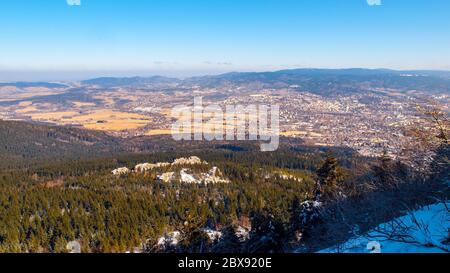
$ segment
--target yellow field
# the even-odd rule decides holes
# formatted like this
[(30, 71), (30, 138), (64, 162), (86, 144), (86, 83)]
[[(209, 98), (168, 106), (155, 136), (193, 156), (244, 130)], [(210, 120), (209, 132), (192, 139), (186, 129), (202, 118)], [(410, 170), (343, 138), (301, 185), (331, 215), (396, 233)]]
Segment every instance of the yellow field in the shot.
[(23, 101), (25, 102), (21, 102), (17, 105), (20, 107), (27, 107), (32, 105), (34, 103), (30, 101)]
[(102, 100), (103, 105), (106, 106), (112, 106), (116, 103), (115, 102), (114, 98), (103, 96), (94, 96), (95, 100), (96, 99)]
[(304, 136), (308, 135), (308, 132), (304, 131), (286, 131), (279, 133), (283, 136), (292, 137), (300, 136)]
[(29, 87), (22, 89), (28, 92), (35, 93), (35, 94), (38, 93), (44, 93), (53, 92), (51, 88), (41, 87)]
[(26, 107), (22, 109), (15, 111), (18, 113), (22, 114), (26, 114), (34, 112), (36, 112), (39, 110), (34, 106), (28, 106), (30, 107)]
[(3, 86), (1, 87), (0, 88), (0, 92), (4, 93), (5, 92), (15, 92), (20, 91), (20, 89), (14, 86)]
[(141, 99), (140, 92), (134, 92), (131, 96), (128, 92), (124, 91), (115, 91), (117, 92), (112, 92), (105, 94), (94, 96), (94, 98), (102, 101), (103, 105), (110, 107), (115, 105), (116, 101), (122, 100), (126, 99), (134, 102), (138, 101)]
[(129, 129), (131, 130), (139, 128), (145, 126), (151, 122), (146, 116), (138, 114), (122, 112), (110, 110), (99, 110), (86, 114), (77, 116), (67, 119), (63, 119), (63, 122), (72, 123), (82, 124), (85, 128), (90, 129), (109, 131), (120, 131)]
[(322, 134), (314, 132), (300, 131), (285, 131), (280, 133), (281, 136), (292, 137), (321, 137), (322, 135)]
[(118, 131), (138, 129), (139, 128), (147, 125), (151, 122), (146, 116), (138, 114), (109, 110), (97, 110), (84, 113), (73, 111), (50, 112), (46, 113), (30, 113), (36, 109), (31, 106), (17, 111), (26, 114), (36, 121), (53, 122), (62, 125), (71, 125), (78, 124), (88, 129), (107, 131)]
[(73, 105), (80, 108), (87, 107), (95, 107), (96, 105), (95, 103), (91, 103), (81, 102), (74, 101), (70, 103), (75, 104)]
[(138, 129), (138, 128), (146, 126), (148, 124), (145, 122), (133, 121), (111, 120), (104, 123), (100, 123), (102, 124), (96, 123), (84, 124), (83, 126), (87, 129), (106, 131), (118, 131), (131, 130)]
[(31, 87), (23, 89), (20, 89), (16, 87), (4, 86), (5, 87), (0, 87), (0, 91), (2, 95), (2, 101), (13, 101), (23, 99), (27, 99), (32, 97), (39, 96), (53, 95), (62, 93), (62, 91), (39, 87)]
[(172, 134), (171, 129), (153, 129), (155, 130), (150, 130), (144, 135), (151, 136), (166, 135), (170, 135)]
[(64, 119), (69, 118), (78, 114), (78, 112), (70, 111), (66, 111), (62, 112), (58, 112), (38, 113), (34, 113), (30, 114), (30, 115), (33, 120), (44, 121), (50, 121), (59, 122), (59, 121)]

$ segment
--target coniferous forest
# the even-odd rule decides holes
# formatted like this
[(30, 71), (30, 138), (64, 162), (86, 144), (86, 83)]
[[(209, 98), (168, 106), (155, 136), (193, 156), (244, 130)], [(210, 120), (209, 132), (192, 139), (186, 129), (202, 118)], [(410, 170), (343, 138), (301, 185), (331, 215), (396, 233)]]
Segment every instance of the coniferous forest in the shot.
[[(400, 160), (395, 160), (384, 154), (377, 158), (365, 158), (347, 149), (307, 147), (300, 142), (284, 139), (278, 152), (261, 153), (256, 144), (216, 143), (195, 146), (189, 143), (160, 144), (162, 139), (133, 140), (124, 144), (119, 140), (100, 134), (52, 126), (51, 133), (42, 134), (49, 127), (19, 123), (9, 123), (1, 138), (0, 205), (0, 252), (58, 253), (70, 251), (69, 242), (77, 242), (85, 253), (162, 252), (274, 253), (283, 252), (312, 252), (337, 244), (349, 238), (356, 226), (362, 233), (405, 212), (403, 211), (449, 198), (448, 179), (448, 142), (442, 142), (428, 172), (418, 171)], [(175, 181), (165, 182), (158, 178), (158, 174), (188, 168), (194, 173), (207, 172), (213, 166), (217, 167), (230, 183), (204, 184)], [(175, 170), (165, 166), (144, 172), (132, 172), (114, 176), (110, 171), (124, 166), (132, 170), (137, 163), (171, 162), (177, 158), (197, 156), (209, 164), (177, 166)], [(176, 243), (168, 241), (173, 233), (177, 233)], [(209, 236), (208, 231), (220, 232), (221, 236)], [(97, 143), (87, 146), (82, 143), (90, 141)], [(32, 147), (22, 148), (24, 143)]]

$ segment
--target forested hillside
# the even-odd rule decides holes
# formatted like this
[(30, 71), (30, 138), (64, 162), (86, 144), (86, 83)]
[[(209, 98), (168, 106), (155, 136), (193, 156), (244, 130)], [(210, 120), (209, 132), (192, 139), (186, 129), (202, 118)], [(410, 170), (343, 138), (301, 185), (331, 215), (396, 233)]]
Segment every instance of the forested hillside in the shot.
[(4, 121), (0, 120), (0, 168), (6, 168), (18, 166), (22, 164), (27, 165), (33, 162), (45, 162), (49, 160), (61, 159), (74, 159), (91, 155), (96, 155), (113, 152), (118, 149), (119, 140), (100, 132), (81, 130), (72, 128), (41, 125), (12, 121)]
[[(404, 213), (406, 209), (434, 203), (449, 198), (448, 175), (448, 144), (442, 143), (429, 173), (420, 172), (385, 155), (377, 159), (364, 158), (347, 149), (307, 147), (296, 141), (285, 139), (277, 152), (261, 153), (256, 145), (245, 143), (176, 143), (156, 138), (120, 140), (96, 132), (12, 122), (1, 122), (2, 168), (0, 176), (0, 252), (70, 252), (69, 243), (80, 244), (82, 252), (193, 252), (260, 253), (298, 251), (311, 252), (336, 245)], [(206, 172), (216, 168), (228, 183), (186, 183), (174, 173), (182, 173), (189, 178)], [(196, 165), (176, 159), (198, 156), (202, 163)], [(142, 163), (155, 167), (139, 172), (136, 165)], [(121, 167), (128, 171), (116, 175), (111, 172)], [(171, 180), (164, 180), (166, 174), (173, 176)], [(176, 165), (163, 162), (181, 162)]]

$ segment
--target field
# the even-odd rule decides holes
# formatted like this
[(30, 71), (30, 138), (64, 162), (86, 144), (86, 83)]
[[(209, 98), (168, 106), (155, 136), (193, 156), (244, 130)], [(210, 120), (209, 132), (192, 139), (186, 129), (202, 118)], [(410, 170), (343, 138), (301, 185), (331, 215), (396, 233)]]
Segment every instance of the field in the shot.
[(53, 123), (61, 125), (78, 125), (88, 129), (106, 131), (116, 131), (131, 130), (146, 126), (151, 122), (146, 116), (140, 114), (124, 112), (106, 109), (82, 112), (72, 111), (61, 111), (41, 113), (36, 111), (35, 113), (36, 107), (30, 106), (17, 111), (19, 113), (29, 116), (32, 120), (36, 121)]

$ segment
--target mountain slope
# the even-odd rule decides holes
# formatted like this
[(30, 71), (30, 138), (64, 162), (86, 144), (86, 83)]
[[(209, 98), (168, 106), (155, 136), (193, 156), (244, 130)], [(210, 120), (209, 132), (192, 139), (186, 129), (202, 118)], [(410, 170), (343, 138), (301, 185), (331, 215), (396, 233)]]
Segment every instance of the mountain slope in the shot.
[(0, 87), (9, 86), (13, 86), (19, 88), (41, 87), (46, 88), (65, 88), (68, 86), (66, 85), (57, 83), (41, 82), (22, 82), (4, 83), (0, 82)]
[(414, 91), (420, 91), (430, 93), (440, 93), (445, 92), (450, 93), (450, 71), (400, 71), (385, 69), (367, 69), (353, 68), (351, 69), (301, 69), (283, 70), (271, 72), (234, 72), (218, 75), (193, 77), (182, 80), (160, 76), (146, 77), (116, 78), (100, 78), (83, 81), (83, 85), (93, 85), (106, 88), (117, 87), (136, 87), (181, 85), (190, 86), (199, 86), (209, 88), (233, 86), (259, 86), (263, 88), (283, 88), (295, 86), (300, 91), (307, 91), (325, 96), (345, 94), (354, 94), (373, 91), (377, 89), (394, 89), (401, 92)]
[(214, 76), (198, 77), (188, 79), (184, 82), (209, 87), (225, 85), (246, 85), (257, 84), (267, 88), (282, 88), (295, 85), (300, 91), (307, 91), (321, 95), (328, 95), (349, 94), (369, 91), (380, 88), (385, 89), (395, 89), (399, 91), (409, 91), (418, 90), (432, 93), (437, 92), (450, 92), (450, 72), (430, 71), (398, 71), (383, 69), (378, 69), (374, 70), (368, 69), (296, 69), (292, 70), (284, 70), (272, 72), (254, 72), (230, 73)]
[(393, 220), (387, 223), (382, 224), (367, 234), (352, 239), (339, 246), (320, 251), (322, 253), (367, 253), (371, 252), (380, 253), (446, 253), (450, 252), (450, 247), (448, 243), (448, 230), (450, 229), (449, 212), (449, 203), (439, 203), (416, 210), (411, 212), (407, 215)]
[(86, 80), (81, 82), (82, 84), (87, 85), (94, 85), (103, 87), (107, 88), (114, 87), (125, 87), (123, 86), (132, 87), (145, 87), (146, 85), (161, 84), (171, 84), (180, 82), (180, 80), (178, 79), (159, 76), (154, 76), (150, 77), (125, 77), (121, 78), (117, 77), (104, 77)]
[(0, 168), (5, 168), (27, 164), (31, 162), (41, 163), (53, 159), (76, 159), (83, 156), (109, 154), (121, 149), (119, 140), (100, 132), (83, 130), (72, 128), (31, 124), (23, 122), (9, 121), (4, 121), (0, 120)]

